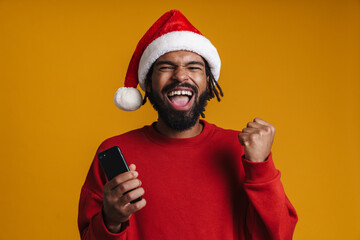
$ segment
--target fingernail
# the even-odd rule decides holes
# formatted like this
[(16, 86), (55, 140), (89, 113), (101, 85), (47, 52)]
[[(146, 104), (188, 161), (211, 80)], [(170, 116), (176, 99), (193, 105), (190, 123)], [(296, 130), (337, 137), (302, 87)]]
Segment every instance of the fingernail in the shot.
[(139, 175), (137, 171), (134, 171), (133, 174), (135, 177), (139, 177), (137, 176)]

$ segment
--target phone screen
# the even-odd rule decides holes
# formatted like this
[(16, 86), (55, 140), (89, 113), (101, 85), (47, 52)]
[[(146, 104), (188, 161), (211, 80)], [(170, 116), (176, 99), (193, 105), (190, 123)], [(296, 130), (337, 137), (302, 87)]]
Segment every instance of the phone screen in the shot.
[(129, 171), (129, 169), (124, 157), (123, 156), (119, 147), (117, 145), (106, 150), (101, 152), (98, 154), (98, 158), (103, 169), (107, 177), (108, 181), (109, 181), (119, 174)]

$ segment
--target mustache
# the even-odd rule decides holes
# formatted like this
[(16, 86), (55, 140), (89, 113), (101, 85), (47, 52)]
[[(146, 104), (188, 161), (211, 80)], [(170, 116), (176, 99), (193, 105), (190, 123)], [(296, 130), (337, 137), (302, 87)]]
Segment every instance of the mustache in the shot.
[(190, 84), (185, 82), (181, 83), (173, 82), (175, 83), (172, 83), (164, 87), (161, 92), (165, 95), (168, 91), (174, 88), (178, 87), (182, 87), (191, 88), (197, 96), (198, 92), (197, 88)]

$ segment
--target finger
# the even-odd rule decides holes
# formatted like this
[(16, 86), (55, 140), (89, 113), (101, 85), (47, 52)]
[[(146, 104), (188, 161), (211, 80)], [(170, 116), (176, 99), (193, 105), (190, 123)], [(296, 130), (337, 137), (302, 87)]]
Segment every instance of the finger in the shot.
[(129, 167), (130, 171), (135, 171), (136, 169), (136, 165), (134, 164), (130, 164)]
[(142, 200), (139, 201), (132, 204), (128, 203), (123, 209), (124, 212), (128, 215), (130, 215), (140, 210), (144, 207), (145, 207), (146, 203), (146, 201), (143, 197)]
[(104, 189), (104, 191), (109, 191), (115, 188), (120, 184), (124, 182), (135, 178), (138, 176), (138, 172), (134, 171), (129, 171), (118, 175), (112, 179), (112, 180), (105, 184)]
[(113, 196), (114, 197), (120, 197), (127, 192), (128, 192), (136, 188), (140, 187), (142, 183), (141, 182), (139, 179), (133, 179), (122, 183), (118, 185), (117, 186), (116, 188), (112, 189), (111, 193)]
[(134, 189), (128, 192), (119, 199), (119, 201), (120, 205), (124, 206), (133, 201), (143, 196), (145, 192), (144, 188), (140, 187), (135, 189)]
[(239, 141), (241, 145), (246, 146), (248, 142), (247, 140), (249, 135), (248, 133), (240, 133), (238, 136)]
[(269, 126), (273, 126), (271, 124), (260, 118), (256, 118), (252, 121), (258, 123), (259, 123), (263, 125)]
[(248, 132), (252, 132), (261, 134), (266, 133), (273, 133), (275, 132), (275, 128), (271, 125), (264, 125), (259, 123), (253, 122), (248, 123), (248, 129), (252, 129), (255, 131), (245, 131)]
[(264, 125), (257, 122), (250, 122), (247, 124), (247, 128), (262, 128)]
[(242, 131), (242, 133), (255, 133), (259, 131), (259, 129), (257, 128), (244, 128)]
[(259, 118), (256, 118), (253, 120), (263, 125), (263, 127), (262, 127), (265, 131), (269, 133), (270, 132), (272, 132), (274, 135), (275, 131), (275, 127), (269, 123), (265, 121), (264, 120)]

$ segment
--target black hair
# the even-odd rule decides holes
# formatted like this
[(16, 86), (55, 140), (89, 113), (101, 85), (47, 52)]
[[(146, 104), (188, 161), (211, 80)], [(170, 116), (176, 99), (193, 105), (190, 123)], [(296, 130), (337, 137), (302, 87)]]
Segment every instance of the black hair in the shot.
[(215, 79), (211, 71), (211, 69), (207, 61), (203, 58), (203, 60), (205, 63), (205, 67), (206, 75), (209, 79), (208, 84), (208, 95), (209, 95), (207, 100), (209, 100), (215, 97), (215, 95), (219, 103), (221, 100), (220, 96), (223, 97), (223, 92), (220, 86)]

